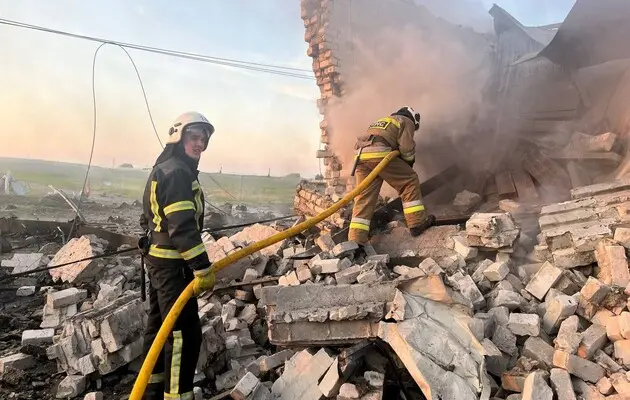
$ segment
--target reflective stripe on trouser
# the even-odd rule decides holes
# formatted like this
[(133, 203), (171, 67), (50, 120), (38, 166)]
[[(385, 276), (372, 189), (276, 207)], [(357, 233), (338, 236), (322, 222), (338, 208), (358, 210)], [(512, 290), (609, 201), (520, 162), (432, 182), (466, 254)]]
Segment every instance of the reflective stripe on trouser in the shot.
[(184, 393), (178, 394), (164, 393), (164, 399), (167, 400), (192, 400), (194, 399), (194, 395), (193, 391), (192, 391)]
[[(192, 399), (193, 382), (199, 355), (202, 338), (196, 297), (193, 296), (184, 307), (174, 326), (173, 331), (169, 336), (152, 372), (152, 377), (163, 373), (163, 381), (161, 388), (160, 399)], [(147, 326), (144, 339), (144, 351), (146, 355), (166, 315), (184, 289), (193, 279), (192, 271), (187, 267), (185, 260), (165, 260), (163, 265), (154, 265), (148, 261), (146, 265), (149, 277), (149, 297), (150, 307)]]
[[(420, 190), (420, 184), (418, 176), (412, 168), (400, 158), (395, 158), (384, 168), (376, 179), (361, 193), (354, 200), (354, 205), (352, 215), (352, 221), (356, 218), (371, 220), (373, 216), (383, 181), (387, 182), (391, 186), (398, 192), (406, 208), (405, 219), (409, 228), (420, 225), (426, 216)], [(356, 185), (360, 184), (378, 164), (379, 160), (360, 161), (356, 171)], [(368, 242), (368, 231), (351, 227), (349, 231), (349, 239), (361, 244)]]
[(421, 200), (414, 200), (416, 201), (403, 202), (403, 211), (408, 227), (411, 228), (419, 225), (424, 221), (426, 217), (426, 213), (425, 208)]

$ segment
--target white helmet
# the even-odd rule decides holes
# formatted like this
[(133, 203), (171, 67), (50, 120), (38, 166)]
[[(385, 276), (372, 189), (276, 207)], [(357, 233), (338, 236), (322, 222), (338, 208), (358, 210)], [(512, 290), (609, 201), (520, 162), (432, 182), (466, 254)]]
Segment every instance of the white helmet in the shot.
[(408, 106), (404, 106), (394, 113), (391, 115), (399, 115), (407, 117), (413, 121), (415, 126), (415, 130), (418, 130), (420, 126), (420, 114), (416, 112), (415, 111), (412, 107)]
[(203, 127), (203, 131), (207, 136), (206, 144), (204, 150), (206, 149), (210, 137), (214, 132), (214, 126), (201, 114), (197, 112), (186, 112), (177, 118), (169, 130), (169, 137), (166, 143), (177, 143), (181, 141), (184, 132), (189, 126), (195, 125)]

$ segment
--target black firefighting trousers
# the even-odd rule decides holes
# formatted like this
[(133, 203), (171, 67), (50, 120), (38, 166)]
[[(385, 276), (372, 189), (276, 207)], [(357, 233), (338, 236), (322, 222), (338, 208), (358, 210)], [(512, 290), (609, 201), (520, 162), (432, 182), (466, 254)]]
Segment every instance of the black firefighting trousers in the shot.
[[(184, 307), (157, 361), (145, 392), (144, 400), (162, 399), (193, 399), (193, 381), (202, 339), (201, 327), (198, 312), (197, 298), (193, 296)], [(184, 289), (192, 280), (194, 276), (183, 260), (170, 260), (152, 264), (149, 256), (146, 263), (149, 280), (149, 296), (150, 308), (147, 328), (144, 338), (144, 355), (146, 356), (161, 326), (163, 320)]]

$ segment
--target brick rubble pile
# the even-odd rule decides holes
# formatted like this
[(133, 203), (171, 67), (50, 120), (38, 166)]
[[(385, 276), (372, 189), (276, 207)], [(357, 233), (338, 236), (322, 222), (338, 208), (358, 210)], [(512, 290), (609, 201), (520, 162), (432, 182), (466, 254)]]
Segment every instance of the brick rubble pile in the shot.
[[(255, 253), (221, 272), (216, 289), (198, 298), (203, 340), (195, 381), (208, 394), (225, 393), (235, 399), (293, 399), (297, 398), (380, 399), (392, 394), (392, 382), (402, 379), (407, 391), (414, 387), (430, 399), (622, 399), (630, 397), (630, 309), (630, 273), (626, 254), (630, 244), (630, 229), (624, 226), (630, 186), (625, 182), (574, 189), (572, 201), (542, 207), (538, 220), (540, 233), (521, 231), (519, 208), (503, 202), (500, 208), (511, 208), (515, 212), (474, 213), (464, 226), (437, 226), (415, 239), (396, 221), (361, 250), (355, 242), (336, 242), (324, 231), (312, 241), (287, 240)], [(138, 268), (133, 257), (120, 257), (112, 263), (100, 265), (98, 275), (83, 272), (90, 264), (75, 264), (64, 276), (86, 276), (78, 286), (66, 282), (63, 289), (48, 288), (40, 328), (23, 331), (22, 345), (40, 347), (67, 375), (57, 389), (57, 398), (75, 398), (96, 387), (94, 382), (123, 368), (139, 369), (143, 332), (146, 325), (146, 305), (139, 300)], [(209, 256), (215, 261), (279, 231), (267, 226), (253, 225), (232, 236), (217, 238), (204, 235)], [(18, 352), (0, 358), (0, 373), (33, 368), (37, 361), (29, 354)], [(105, 248), (107, 243), (86, 237), (68, 244), (58, 254), (76, 254), (91, 251), (88, 247)], [(29, 288), (21, 288), (23, 295), (34, 295)]]

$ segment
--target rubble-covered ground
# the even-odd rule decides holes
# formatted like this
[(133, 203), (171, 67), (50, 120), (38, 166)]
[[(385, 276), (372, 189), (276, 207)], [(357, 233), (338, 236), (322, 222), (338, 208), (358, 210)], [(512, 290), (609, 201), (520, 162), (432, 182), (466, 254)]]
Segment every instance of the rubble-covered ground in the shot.
[[(570, 202), (534, 207), (503, 199), (492, 213), (474, 213), (463, 226), (435, 226), (413, 239), (400, 221), (392, 221), (363, 248), (323, 231), (314, 237), (299, 236), (259, 251), (220, 272), (216, 289), (198, 298), (204, 340), (197, 367), (196, 398), (274, 399), (551, 399), (630, 399), (630, 313), (628, 306), (630, 279), (627, 257), (630, 240), (626, 209), (630, 196), (630, 182), (620, 181), (574, 189)], [(127, 398), (141, 362), (142, 334), (146, 324), (146, 306), (140, 299), (139, 259), (131, 253), (83, 262), (31, 276), (2, 281), (0, 313), (0, 398)], [(110, 251), (108, 241), (88, 234), (60, 246), (34, 246), (2, 255), (2, 276), (38, 266), (56, 264)], [(250, 226), (229, 236), (203, 235), (208, 253), (213, 261), (289, 227), (290, 223)], [(3, 234), (12, 245), (25, 241), (24, 237)]]

